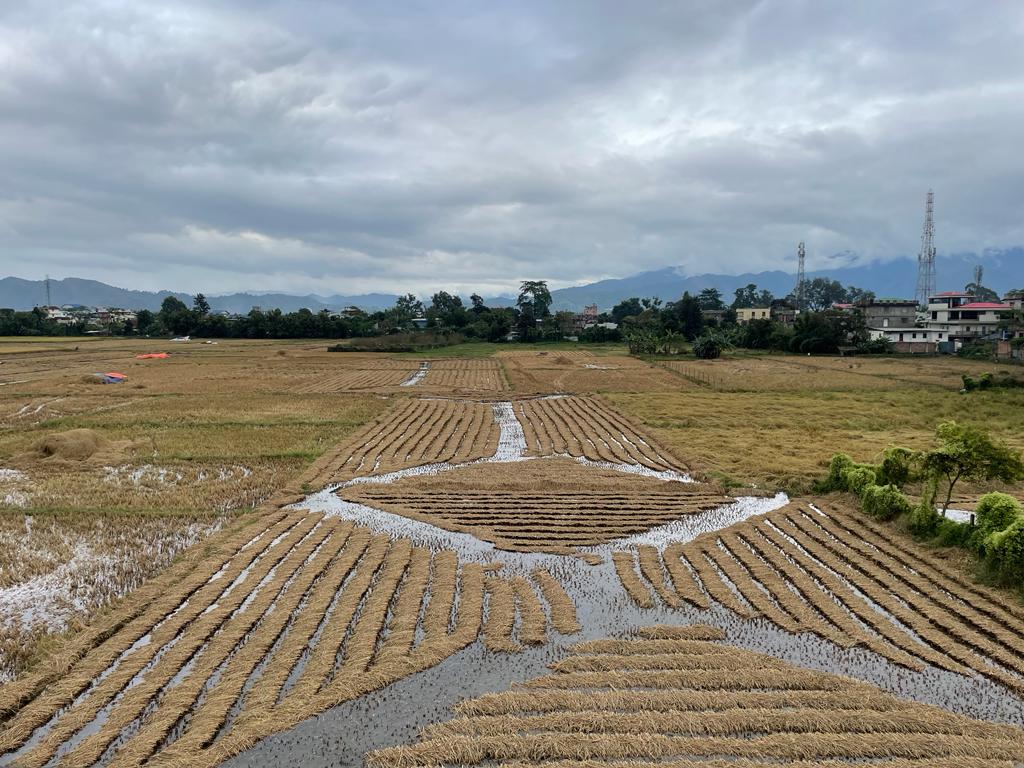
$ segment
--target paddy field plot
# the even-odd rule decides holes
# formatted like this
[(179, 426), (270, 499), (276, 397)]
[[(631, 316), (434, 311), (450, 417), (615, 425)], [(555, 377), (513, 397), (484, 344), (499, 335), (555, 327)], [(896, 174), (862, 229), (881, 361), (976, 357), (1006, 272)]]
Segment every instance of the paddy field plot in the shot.
[(661, 368), (634, 357), (610, 354), (596, 355), (586, 351), (540, 350), (499, 352), (499, 357), (504, 367), (513, 391), (520, 393), (595, 393), (613, 391), (634, 392), (657, 391), (677, 391), (695, 386)]
[(301, 511), (267, 515), (214, 539), (212, 553), (191, 567), (179, 567), (142, 587), (134, 600), (92, 626), (40, 671), (0, 689), (0, 759), (24, 766), (43, 766), (57, 756), (61, 765), (174, 765), (183, 760), (192, 765), (214, 765), (258, 740), (327, 708), (435, 664), (481, 636), (491, 651), (510, 652), (547, 640), (548, 612), (558, 615), (569, 609), (560, 587), (545, 576), (505, 578), (473, 563), (461, 565), (455, 552), (434, 552), (342, 520)]
[(389, 485), (354, 485), (340, 492), (343, 499), (436, 525), (447, 530), (469, 533), (504, 550), (569, 554), (648, 530), (655, 526), (726, 504), (732, 500), (705, 485), (660, 480), (608, 469), (586, 467), (564, 458), (551, 461), (529, 461), (517, 466), (514, 472), (500, 464), (481, 464), (441, 475), (411, 477)]
[(728, 528), (661, 549), (650, 546), (616, 552), (615, 565), (626, 590), (638, 604), (649, 608), (659, 601), (676, 608), (683, 603), (702, 610), (719, 604), (743, 619), (761, 618), (792, 634), (810, 633), (844, 647), (862, 647), (907, 669), (920, 670), (930, 666), (965, 675), (986, 677), (1019, 695), (1024, 694), (1024, 652), (1019, 641), (1024, 631), (1024, 607), (1011, 597), (974, 583), (971, 577), (929, 551), (894, 536), (882, 526), (836, 503), (821, 509), (808, 503), (795, 503)]
[(551, 672), (504, 691), (466, 700), (456, 706), (456, 718), (426, 727), (416, 743), (377, 750), (367, 755), (367, 764), (376, 768), (447, 765), (658, 766), (767, 768), (774, 765), (833, 766), (869, 764), (883, 766), (1001, 766), (1024, 760), (1024, 730), (954, 715), (938, 708), (901, 700), (870, 685), (849, 678), (795, 667), (771, 656), (722, 644), (723, 635), (713, 627), (697, 625), (685, 627), (652, 627), (641, 630), (640, 637), (582, 642), (551, 666)]

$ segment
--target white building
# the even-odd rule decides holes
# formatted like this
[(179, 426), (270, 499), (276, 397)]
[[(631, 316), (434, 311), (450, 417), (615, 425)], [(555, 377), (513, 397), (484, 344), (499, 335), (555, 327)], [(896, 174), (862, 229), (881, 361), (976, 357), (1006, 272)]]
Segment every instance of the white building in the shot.
[(930, 297), (926, 317), (926, 328), (938, 333), (938, 340), (952, 342), (952, 352), (959, 348), (965, 342), (994, 337), (999, 331), (999, 323), (1005, 313), (1014, 308), (1010, 303), (975, 301), (973, 295), (963, 292), (952, 291), (940, 293)]

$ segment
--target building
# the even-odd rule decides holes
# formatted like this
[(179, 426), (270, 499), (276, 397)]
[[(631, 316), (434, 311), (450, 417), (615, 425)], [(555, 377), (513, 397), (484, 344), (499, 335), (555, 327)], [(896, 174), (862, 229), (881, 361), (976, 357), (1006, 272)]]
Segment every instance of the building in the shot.
[(888, 339), (893, 345), (897, 352), (911, 354), (935, 354), (939, 349), (939, 344), (943, 339), (943, 332), (926, 328), (868, 328), (871, 340), (882, 338)]
[(759, 307), (755, 308), (740, 308), (736, 309), (738, 325), (745, 325), (754, 320), (768, 320), (772, 319), (772, 311), (771, 307)]
[(980, 340), (998, 340), (1004, 335), (999, 323), (1014, 309), (1012, 303), (975, 301), (971, 294), (953, 291), (935, 294), (929, 298), (926, 317), (926, 328), (936, 332), (939, 342), (947, 345), (950, 352), (955, 352), (965, 343)]
[(792, 326), (795, 322), (796, 318), (799, 313), (797, 309), (791, 306), (783, 300), (775, 300), (772, 304), (770, 310), (770, 316), (773, 321), (785, 326)]
[(861, 301), (856, 304), (864, 316), (866, 326), (870, 329), (898, 329), (903, 330), (915, 328), (917, 316), (917, 304), (914, 299), (882, 298), (868, 301)]
[(582, 313), (573, 316), (571, 331), (578, 333), (587, 328), (597, 324), (600, 314), (597, 304), (586, 305)]

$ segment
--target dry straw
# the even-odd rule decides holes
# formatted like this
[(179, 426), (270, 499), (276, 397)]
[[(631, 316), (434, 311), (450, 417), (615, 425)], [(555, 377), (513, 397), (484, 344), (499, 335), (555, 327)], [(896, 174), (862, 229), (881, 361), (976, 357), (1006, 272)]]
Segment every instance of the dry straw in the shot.
[(549, 603), (552, 624), (555, 630), (562, 634), (574, 634), (580, 631), (582, 627), (578, 622), (574, 603), (560, 583), (547, 571), (543, 569), (537, 569), (532, 572), (533, 579), (538, 583), (545, 600)]

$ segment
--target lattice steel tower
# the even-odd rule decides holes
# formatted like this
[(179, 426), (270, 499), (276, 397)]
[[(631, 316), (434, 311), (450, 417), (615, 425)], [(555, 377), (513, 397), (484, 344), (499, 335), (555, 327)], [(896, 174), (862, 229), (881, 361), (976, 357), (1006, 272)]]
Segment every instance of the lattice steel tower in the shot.
[(802, 312), (805, 308), (805, 246), (802, 240), (798, 246), (798, 264), (797, 281), (794, 293), (796, 308)]
[(936, 287), (935, 257), (936, 251), (934, 244), (934, 193), (929, 189), (926, 199), (926, 211), (921, 240), (921, 248), (918, 259), (919, 264), (916, 297), (919, 306), (927, 306), (929, 297), (935, 293)]

